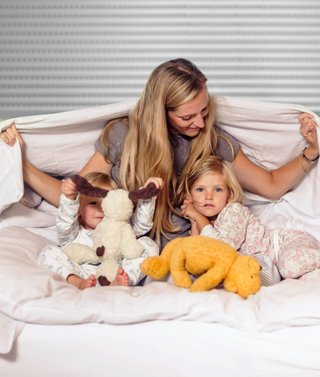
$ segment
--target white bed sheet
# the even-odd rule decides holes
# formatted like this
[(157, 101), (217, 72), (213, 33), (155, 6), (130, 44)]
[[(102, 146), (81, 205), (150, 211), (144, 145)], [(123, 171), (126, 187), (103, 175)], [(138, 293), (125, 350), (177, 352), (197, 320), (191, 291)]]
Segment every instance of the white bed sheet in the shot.
[(0, 374), (7, 377), (69, 377), (73, 375), (80, 377), (96, 376), (121, 377), (127, 376), (134, 377), (148, 376), (157, 377), (169, 376), (184, 377), (200, 376), (205, 377), (219, 376), (228, 377), (319, 377), (320, 373), (320, 326), (312, 327), (289, 328), (267, 333), (250, 333), (218, 324), (186, 321), (154, 321), (138, 324), (117, 326), (97, 324), (88, 324), (72, 326), (61, 326), (27, 325), (13, 351), (8, 355), (0, 355)]

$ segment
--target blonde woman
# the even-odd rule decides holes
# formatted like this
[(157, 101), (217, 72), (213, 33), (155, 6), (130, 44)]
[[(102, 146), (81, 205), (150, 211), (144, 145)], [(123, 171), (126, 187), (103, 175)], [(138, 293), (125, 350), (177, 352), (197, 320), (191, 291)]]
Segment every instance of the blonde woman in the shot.
[(263, 285), (271, 285), (277, 282), (282, 278), (300, 278), (305, 279), (320, 278), (320, 244), (310, 235), (302, 231), (290, 229), (276, 229), (270, 230), (262, 224), (258, 217), (251, 213), (249, 209), (241, 204), (242, 198), (242, 191), (239, 183), (233, 171), (231, 164), (215, 156), (211, 156), (203, 161), (198, 161), (188, 174), (182, 177), (180, 198), (182, 215), (191, 221), (191, 235), (201, 235), (222, 240), (231, 245), (242, 254), (254, 256), (258, 259), (262, 267), (261, 277)]
[[(110, 174), (117, 184), (130, 190), (142, 186), (149, 176), (156, 176), (162, 178), (164, 187), (157, 199), (156, 211), (151, 235), (159, 241), (161, 235), (165, 236), (163, 240), (188, 233), (189, 223), (175, 215), (178, 178), (189, 171), (197, 160), (213, 154), (231, 162), (242, 187), (251, 192), (273, 199), (280, 197), (302, 180), (310, 166), (317, 161), (319, 155), (316, 126), (311, 117), (305, 113), (301, 118), (301, 133), (308, 143), (308, 147), (297, 157), (280, 168), (273, 171), (268, 171), (252, 163), (242, 151), (238, 141), (216, 126), (214, 114), (215, 104), (207, 89), (205, 76), (193, 63), (185, 59), (175, 59), (163, 63), (152, 72), (137, 104), (128, 118), (119, 119), (108, 124), (100, 139), (96, 144), (96, 152), (80, 173), (84, 174), (93, 171), (100, 171)], [(28, 162), (24, 160), (24, 179), (31, 187), (47, 200), (56, 205), (61, 191), (60, 182), (46, 175)], [(0, 136), (6, 143), (13, 143), (18, 135), (14, 128)]]

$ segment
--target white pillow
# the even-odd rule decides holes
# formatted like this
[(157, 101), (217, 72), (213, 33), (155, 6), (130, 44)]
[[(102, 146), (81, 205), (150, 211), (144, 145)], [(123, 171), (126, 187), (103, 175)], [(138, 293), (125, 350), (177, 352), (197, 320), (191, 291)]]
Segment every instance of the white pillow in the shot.
[(21, 153), (20, 148), (17, 142), (13, 147), (6, 145), (0, 138), (0, 159), (1, 163), (0, 178), (0, 213), (6, 209), (10, 204), (18, 202), (21, 198), (23, 194), (23, 183), (21, 161)]

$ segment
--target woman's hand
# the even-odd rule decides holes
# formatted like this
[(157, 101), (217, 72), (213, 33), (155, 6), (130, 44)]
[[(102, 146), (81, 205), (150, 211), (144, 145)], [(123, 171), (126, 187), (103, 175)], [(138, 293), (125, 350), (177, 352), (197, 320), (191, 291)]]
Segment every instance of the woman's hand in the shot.
[(308, 143), (308, 146), (304, 152), (306, 156), (309, 160), (313, 160), (318, 157), (319, 153), (318, 139), (317, 130), (317, 126), (315, 121), (311, 115), (307, 113), (304, 113), (299, 116), (300, 125), (301, 123), (300, 129), (300, 133), (305, 139)]
[(23, 150), (24, 144), (23, 140), (20, 134), (16, 128), (15, 124), (13, 124), (13, 125), (0, 134), (0, 139), (10, 146), (12, 146), (16, 143), (17, 139), (19, 143), (22, 150)]

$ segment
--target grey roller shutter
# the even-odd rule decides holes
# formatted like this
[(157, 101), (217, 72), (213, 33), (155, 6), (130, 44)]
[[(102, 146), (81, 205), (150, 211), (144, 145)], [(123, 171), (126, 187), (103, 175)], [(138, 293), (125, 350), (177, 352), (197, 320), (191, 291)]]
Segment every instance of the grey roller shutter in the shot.
[(183, 0), (54, 0), (0, 0), (0, 117), (7, 117), (57, 112), (83, 107), (105, 104), (137, 98), (151, 70), (157, 65), (170, 58), (185, 57), (194, 61), (208, 77), (210, 91), (220, 95), (237, 96), (302, 104), (320, 113), (320, 0), (314, 0)]

